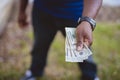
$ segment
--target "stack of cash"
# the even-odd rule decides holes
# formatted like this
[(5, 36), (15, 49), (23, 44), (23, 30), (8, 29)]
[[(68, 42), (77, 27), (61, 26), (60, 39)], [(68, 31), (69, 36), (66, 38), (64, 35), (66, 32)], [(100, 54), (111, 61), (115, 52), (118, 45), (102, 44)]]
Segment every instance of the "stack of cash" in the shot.
[(93, 53), (91, 51), (85, 43), (84, 42), (82, 50), (78, 51), (76, 49), (76, 41), (77, 43), (76, 38), (75, 32), (76, 28), (71, 28), (67, 27), (65, 28), (66, 34), (65, 48), (66, 55), (65, 56), (66, 63), (67, 62), (82, 62), (87, 59), (88, 59), (88, 57)]

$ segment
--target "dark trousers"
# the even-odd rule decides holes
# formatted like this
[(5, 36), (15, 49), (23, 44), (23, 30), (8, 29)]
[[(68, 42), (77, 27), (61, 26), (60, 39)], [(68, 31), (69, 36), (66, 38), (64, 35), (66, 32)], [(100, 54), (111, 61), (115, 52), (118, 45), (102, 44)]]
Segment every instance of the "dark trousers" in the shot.
[[(34, 76), (42, 76), (44, 69), (46, 65), (47, 55), (48, 55), (48, 51), (53, 40), (57, 32), (57, 31), (61, 31), (64, 37), (65, 35), (65, 29), (63, 29), (67, 26), (68, 27), (73, 26), (71, 27), (76, 27), (77, 25), (77, 21), (72, 20), (68, 19), (63, 19), (55, 17), (44, 12), (35, 7), (33, 7), (32, 16), (32, 21), (34, 33), (34, 44), (33, 49), (31, 53), (32, 57), (32, 61), (31, 64), (30, 69), (32, 72)], [(89, 59), (82, 63), (78, 63), (78, 65), (82, 72), (82, 78), (87, 80), (93, 80), (93, 79), (96, 75), (97, 72), (95, 63), (93, 61), (91, 56), (90, 55)]]

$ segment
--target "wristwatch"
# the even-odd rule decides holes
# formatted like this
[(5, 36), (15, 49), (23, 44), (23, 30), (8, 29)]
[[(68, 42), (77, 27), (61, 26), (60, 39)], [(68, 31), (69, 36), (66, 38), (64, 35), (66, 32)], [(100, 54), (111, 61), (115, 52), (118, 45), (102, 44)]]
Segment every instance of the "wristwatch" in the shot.
[(91, 26), (93, 32), (96, 26), (96, 21), (93, 19), (89, 17), (85, 16), (86, 17), (80, 17), (78, 20), (78, 24), (79, 24), (83, 21), (87, 21)]

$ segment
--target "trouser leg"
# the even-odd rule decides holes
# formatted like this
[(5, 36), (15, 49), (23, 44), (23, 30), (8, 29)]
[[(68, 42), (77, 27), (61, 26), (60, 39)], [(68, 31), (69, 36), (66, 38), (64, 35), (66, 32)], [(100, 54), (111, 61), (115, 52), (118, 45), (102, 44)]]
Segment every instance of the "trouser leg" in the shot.
[[(35, 41), (33, 49), (31, 53), (32, 57), (32, 63), (30, 69), (35, 76), (39, 76), (43, 74), (43, 71), (45, 67), (47, 58), (47, 54), (51, 43), (56, 33), (57, 32), (44, 31), (46, 30), (41, 29), (41, 32), (37, 32), (40, 34), (36, 34), (35, 32)], [(45, 35), (46, 34), (48, 35)]]
[(54, 26), (50, 24), (52, 22), (48, 21), (47, 20), (49, 19), (45, 18), (49, 16), (45, 14), (40, 12), (38, 9), (34, 8), (33, 10), (32, 19), (34, 34), (34, 43), (33, 48), (31, 52), (32, 59), (31, 62), (30, 70), (31, 70), (33, 75), (36, 76), (42, 76), (44, 69), (46, 64), (48, 51), (51, 44), (57, 31), (56, 28), (52, 27)]
[(94, 80), (95, 78), (96, 76), (97, 78), (97, 67), (95, 63), (93, 62), (92, 57), (93, 56), (89, 56), (89, 58), (85, 61), (82, 63), (78, 63), (78, 65), (81, 70), (82, 74), (81, 79), (84, 80)]

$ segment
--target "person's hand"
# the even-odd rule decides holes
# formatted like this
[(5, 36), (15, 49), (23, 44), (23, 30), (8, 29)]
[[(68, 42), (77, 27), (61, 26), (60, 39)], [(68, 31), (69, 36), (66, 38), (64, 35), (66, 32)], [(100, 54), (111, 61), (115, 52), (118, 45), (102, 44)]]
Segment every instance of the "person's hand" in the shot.
[(26, 13), (22, 12), (23, 13), (19, 13), (18, 17), (18, 21), (19, 27), (24, 28), (28, 26), (27, 17)]
[(88, 22), (84, 21), (82, 22), (80, 22), (82, 23), (78, 25), (76, 31), (77, 45), (76, 44), (77, 48), (78, 51), (82, 49), (83, 47), (83, 43), (87, 44), (87, 46), (90, 46), (92, 43), (92, 30), (91, 26)]

